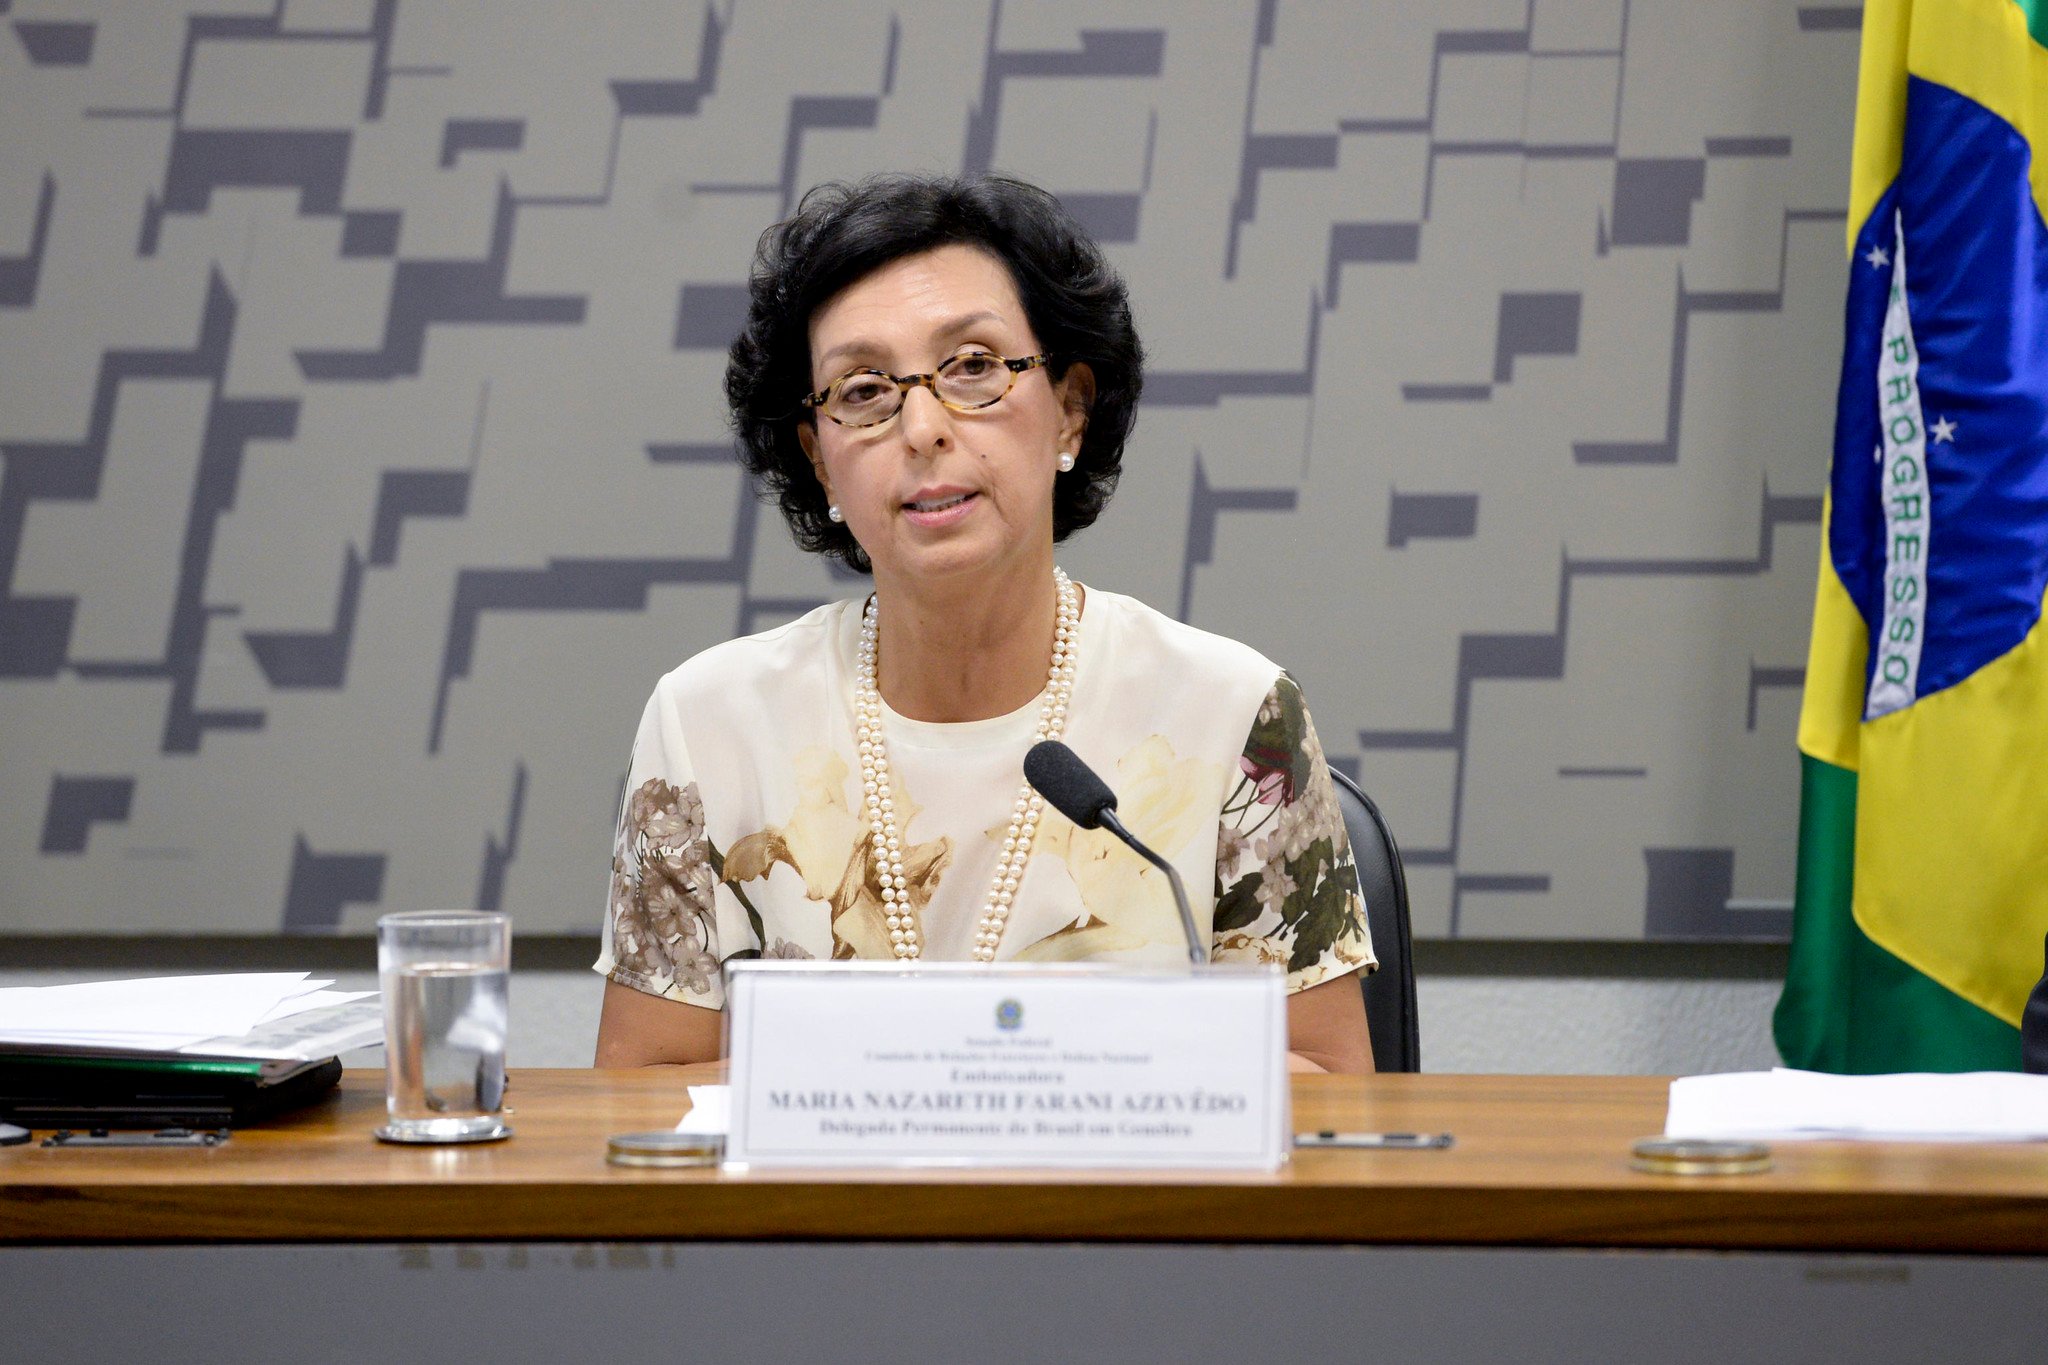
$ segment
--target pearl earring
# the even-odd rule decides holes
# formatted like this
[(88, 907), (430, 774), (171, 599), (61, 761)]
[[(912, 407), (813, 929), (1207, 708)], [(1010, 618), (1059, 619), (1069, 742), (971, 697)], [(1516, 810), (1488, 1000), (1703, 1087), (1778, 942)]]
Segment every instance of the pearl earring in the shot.
[(843, 523), (844, 519), (844, 515), (837, 503), (828, 505), (828, 519), (834, 523)]
[(1058, 467), (1061, 472), (1070, 472), (1075, 468), (1076, 460), (1074, 453), (1062, 451), (1058, 459)]

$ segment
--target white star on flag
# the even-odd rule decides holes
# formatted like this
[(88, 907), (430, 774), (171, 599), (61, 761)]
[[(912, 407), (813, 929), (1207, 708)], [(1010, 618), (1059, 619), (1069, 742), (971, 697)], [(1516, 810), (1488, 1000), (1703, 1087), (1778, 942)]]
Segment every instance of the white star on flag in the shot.
[(1958, 425), (1944, 416), (1936, 421), (1931, 428), (1933, 439), (1936, 443), (1953, 443), (1954, 436)]
[(1890, 265), (1889, 255), (1879, 246), (1873, 245), (1869, 252), (1865, 253), (1864, 259), (1874, 268), (1884, 268)]

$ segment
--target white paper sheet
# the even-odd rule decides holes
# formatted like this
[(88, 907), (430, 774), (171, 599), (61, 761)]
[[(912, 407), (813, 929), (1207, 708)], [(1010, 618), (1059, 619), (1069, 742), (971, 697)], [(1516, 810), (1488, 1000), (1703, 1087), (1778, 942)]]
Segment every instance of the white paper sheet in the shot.
[(1687, 1077), (1672, 1081), (1665, 1133), (1673, 1137), (1779, 1140), (2008, 1141), (2048, 1141), (2048, 1077), (2003, 1072), (1843, 1076), (1781, 1068), (1769, 1071)]
[(362, 1048), (383, 1046), (383, 1010), (377, 992), (343, 992), (321, 991), (302, 998), (328, 997), (311, 1006), (265, 1021), (243, 1035), (208, 1040), (180, 1049), (198, 1055), (278, 1059), (291, 1058), (315, 1060)]
[(33, 1047), (91, 1048), (118, 1051), (145, 1052), (174, 1051), (205, 1042), (212, 1036), (207, 1034), (85, 1030), (69, 1030), (42, 1032), (31, 1030), (0, 1030), (0, 1045), (16, 1048)]
[(316, 988), (284, 1000), (257, 1022), (257, 1027), (268, 1025), (289, 1017), (317, 1009), (324, 1009), (376, 996), (376, 991), (337, 991), (324, 988), (333, 982), (306, 983)]
[(694, 1085), (687, 1088), (692, 1107), (677, 1125), (677, 1132), (710, 1135), (725, 1135), (730, 1127), (730, 1087), (726, 1085)]
[(332, 984), (331, 980), (310, 981), (308, 971), (284, 973), (241, 973), (93, 982), (59, 986), (0, 989), (0, 1040), (33, 1043), (85, 1043), (132, 1047), (175, 1047), (210, 1038), (243, 1035), (285, 1003)]

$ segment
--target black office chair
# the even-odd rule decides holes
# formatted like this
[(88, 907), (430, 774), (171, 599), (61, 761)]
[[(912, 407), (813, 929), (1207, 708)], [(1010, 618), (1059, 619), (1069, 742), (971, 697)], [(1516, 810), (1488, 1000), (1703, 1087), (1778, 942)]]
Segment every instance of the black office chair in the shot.
[(1378, 970), (1361, 978), (1376, 1069), (1383, 1072), (1416, 1072), (1420, 1071), (1419, 1022), (1412, 959), (1408, 894), (1399, 849), (1380, 811), (1360, 787), (1341, 771), (1330, 768), (1360, 881)]
[[(2048, 1074), (2048, 971), (2044, 971), (2043, 977), (2033, 990), (2024, 1008), (2021, 1026), (2022, 1046), (2022, 1071), (2036, 1074)], [(2048, 949), (2044, 949), (2044, 958), (2048, 958)]]

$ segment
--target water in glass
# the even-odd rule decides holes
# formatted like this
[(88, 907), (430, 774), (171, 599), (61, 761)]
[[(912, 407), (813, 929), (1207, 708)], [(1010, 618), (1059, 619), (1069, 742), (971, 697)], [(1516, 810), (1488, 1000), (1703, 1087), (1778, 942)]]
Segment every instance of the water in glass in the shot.
[(384, 971), (381, 982), (386, 1013), (389, 1123), (395, 1131), (445, 1139), (497, 1129), (504, 1088), (510, 976), (505, 967), (465, 962), (415, 962)]

